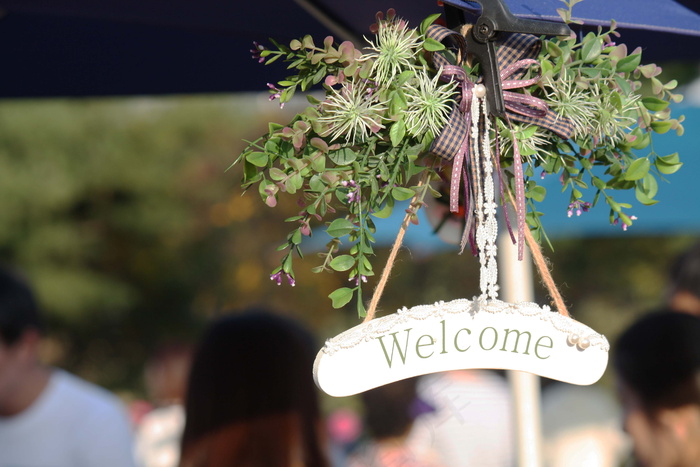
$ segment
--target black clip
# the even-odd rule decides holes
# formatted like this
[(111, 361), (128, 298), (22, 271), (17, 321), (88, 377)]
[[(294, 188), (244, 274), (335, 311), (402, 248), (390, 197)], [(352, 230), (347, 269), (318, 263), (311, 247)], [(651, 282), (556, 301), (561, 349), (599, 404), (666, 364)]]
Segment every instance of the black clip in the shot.
[(571, 31), (566, 24), (561, 23), (521, 18), (514, 16), (506, 5), (500, 0), (443, 0), (447, 26), (452, 29), (464, 24), (464, 11), (475, 12), (474, 2), (481, 5), (481, 14), (466, 37), (468, 53), (473, 55), (481, 66), (485, 86), (487, 91), (486, 96), (489, 112), (493, 115), (503, 118), (506, 112), (499, 70), (496, 55), (495, 42), (501, 40), (502, 33), (519, 33), (539, 35), (553, 35), (558, 36), (569, 35)]

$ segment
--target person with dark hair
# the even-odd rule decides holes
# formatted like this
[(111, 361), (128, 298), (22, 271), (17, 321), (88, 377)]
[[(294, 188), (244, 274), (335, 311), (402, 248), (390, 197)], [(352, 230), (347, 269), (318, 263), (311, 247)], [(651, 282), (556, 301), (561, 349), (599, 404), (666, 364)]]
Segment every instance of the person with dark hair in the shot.
[(672, 264), (669, 273), (669, 288), (667, 302), (669, 307), (674, 311), (684, 312), (700, 316), (700, 243), (698, 243), (677, 257)]
[(634, 454), (640, 465), (656, 467), (695, 467), (700, 465), (700, 318), (688, 314), (671, 312), (664, 310), (644, 316), (623, 333), (616, 344), (613, 362), (617, 375), (619, 392), (624, 411), (624, 427), (634, 441)]
[(143, 416), (138, 426), (136, 434), (136, 452), (137, 458), (142, 467), (174, 467), (179, 464), (180, 444), (185, 419), (184, 408), (184, 401), (192, 354), (192, 345), (185, 342), (176, 342), (160, 346), (148, 360), (145, 369), (145, 386), (154, 408)]
[(213, 322), (203, 336), (193, 359), (185, 404), (185, 426), (181, 447), (181, 467), (326, 467), (328, 463), (319, 404), (312, 371), (316, 349), (311, 335), (295, 321), (260, 310), (251, 310), (245, 313), (228, 315)]
[(417, 397), (417, 378), (409, 378), (372, 389), (360, 394), (364, 407), (364, 420), (367, 439), (352, 453), (348, 463), (349, 467), (438, 467), (435, 454), (413, 438), (414, 422), (419, 415), (434, 410)]
[(39, 358), (42, 322), (32, 291), (23, 279), (8, 270), (0, 268), (0, 466), (105, 467), (126, 467), (135, 466), (131, 428), (125, 409), (118, 398), (107, 391), (66, 372), (43, 365)]

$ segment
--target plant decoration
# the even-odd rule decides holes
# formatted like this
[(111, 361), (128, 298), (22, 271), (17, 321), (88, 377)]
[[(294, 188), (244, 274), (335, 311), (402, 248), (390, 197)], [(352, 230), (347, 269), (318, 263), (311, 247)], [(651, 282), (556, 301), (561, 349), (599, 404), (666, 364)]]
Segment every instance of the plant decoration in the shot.
[[(329, 36), (318, 46), (310, 36), (268, 48), (256, 44), (254, 54), (262, 62), (286, 61), (295, 73), (274, 85), (269, 83), (271, 98), (285, 104), (298, 92), (307, 92), (320, 83), (325, 95), (307, 94), (309, 106), (285, 125), (270, 122), (268, 133), (251, 143), (235, 161), (243, 165), (243, 189), (257, 186), (264, 203), (273, 208), (282, 192), (299, 199), (300, 212), (286, 220), (292, 228), (279, 250), (287, 251), (270, 277), (279, 284), (285, 279), (294, 286), (293, 256), (302, 254), (301, 241), (319, 227), (331, 237), (316, 272), (332, 270), (347, 273), (350, 284), (329, 294), (334, 308), (342, 307), (355, 297), (360, 316), (365, 313), (362, 285), (374, 272), (372, 261), (376, 218), (387, 218), (397, 202), (412, 200), (406, 209), (413, 222), (427, 196), (440, 197), (430, 182), (445, 181), (453, 160), (435, 155), (435, 144), (461, 99), (457, 82), (444, 74), (445, 64), (461, 66), (471, 84), (479, 82), (479, 64), (472, 66), (452, 47), (431, 34), (439, 14), (428, 17), (415, 29), (389, 9), (386, 16), (378, 12), (367, 47), (360, 51), (350, 42), (337, 43)], [(574, 36), (543, 39), (534, 63), (527, 63), (518, 94), (545, 104), (553, 118), (570, 129), (565, 135), (523, 119), (494, 119), (491, 138), (497, 176), (503, 178), (501, 200), (504, 204), (521, 185), (528, 211), (524, 219), (536, 240), (546, 239), (536, 206), (547, 194), (538, 181), (548, 175), (558, 176), (563, 190), (570, 192), (570, 202), (562, 211), (579, 214), (604, 201), (610, 208), (610, 222), (628, 228), (636, 217), (628, 214), (631, 205), (614, 201), (614, 190), (634, 190), (641, 205), (654, 204), (660, 177), (676, 172), (682, 165), (677, 154), (659, 155), (653, 151), (652, 134), (673, 130), (682, 135), (682, 118), (671, 118), (669, 104), (683, 98), (673, 92), (677, 82), (664, 83), (657, 78), (661, 70), (655, 64), (641, 65), (641, 50), (628, 51), (626, 45), (614, 43), (618, 35), (614, 24), (608, 29), (589, 33), (579, 40)], [(571, 9), (578, 0), (572, 0), (559, 12), (565, 22), (571, 22)], [(516, 162), (524, 157), (523, 176)], [(463, 193), (452, 186), (453, 197)]]

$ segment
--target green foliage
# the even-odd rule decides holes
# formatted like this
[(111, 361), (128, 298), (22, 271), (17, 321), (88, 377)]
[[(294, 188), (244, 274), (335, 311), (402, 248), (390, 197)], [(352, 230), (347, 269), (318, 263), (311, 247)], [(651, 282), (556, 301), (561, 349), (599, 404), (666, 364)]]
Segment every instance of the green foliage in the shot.
[[(252, 201), (232, 193), (225, 172), (233, 148), (243, 149), (239, 140), (262, 129), (271, 115), (257, 111), (257, 97), (213, 97), (192, 98), (6, 101), (0, 105), (0, 259), (23, 270), (36, 289), (49, 326), (48, 361), (109, 387), (138, 389), (145, 359), (153, 349), (165, 342), (195, 339), (202, 323), (214, 313), (262, 302), (282, 311), (292, 309), (286, 294), (272, 295), (273, 283), (261, 280), (263, 268), (270, 268), (279, 258), (265, 258), (264, 250), (278, 242), (274, 225), (283, 220), (254, 206)], [(299, 294), (309, 303), (322, 302), (327, 294), (300, 287)], [(294, 309), (301, 320), (314, 309), (307, 304)]]
[[(530, 136), (532, 143), (530, 150), (520, 151), (530, 159), (529, 182), (536, 182), (534, 175), (556, 174), (560, 177), (563, 191), (570, 191), (569, 213), (594, 206), (601, 197), (610, 208), (610, 221), (626, 229), (636, 217), (624, 213), (630, 205), (615, 202), (612, 192), (616, 190), (634, 190), (638, 201), (645, 205), (656, 204), (657, 177), (677, 171), (682, 165), (677, 157), (657, 155), (653, 149), (652, 134), (675, 130), (679, 136), (683, 133), (682, 118), (671, 118), (669, 102), (681, 102), (682, 96), (672, 92), (678, 84), (675, 80), (663, 84), (658, 77), (662, 69), (654, 64), (642, 65), (641, 48), (629, 53), (626, 46), (614, 42), (619, 35), (614, 22), (609, 29), (589, 33), (579, 41), (573, 36), (546, 40), (539, 58), (542, 74), (540, 84), (531, 90), (533, 95), (545, 98), (549, 106), (575, 123), (575, 131), (571, 141), (562, 141), (537, 131)], [(531, 216), (528, 222), (538, 237), (543, 235), (539, 216)], [(567, 8), (558, 11), (565, 21), (570, 22), (572, 7), (581, 0), (566, 2)], [(515, 125), (516, 132), (503, 132), (502, 139), (520, 131), (519, 142), (528, 126)], [(594, 190), (592, 195), (585, 195), (588, 189)], [(507, 148), (509, 141), (502, 141)]]
[[(423, 171), (415, 162), (427, 150), (435, 134), (415, 124), (435, 119), (415, 118), (409, 128), (407, 115), (420, 104), (411, 103), (425, 98), (421, 91), (439, 86), (420, 77), (427, 71), (420, 46), (427, 50), (445, 48), (425, 41), (423, 36), (399, 23), (380, 20), (379, 37), (397, 45), (394, 56), (397, 61), (383, 61), (380, 42), (369, 53), (364, 55), (347, 41), (337, 46), (327, 37), (323, 47), (317, 47), (309, 36), (292, 42), (289, 47), (274, 43), (276, 50), (262, 50), (261, 57), (286, 60), (297, 73), (277, 83), (271, 92), (285, 104), (298, 89), (306, 89), (322, 81), (330, 99), (323, 102), (311, 101), (312, 105), (297, 115), (286, 126), (274, 125), (266, 135), (250, 144), (235, 162), (244, 165), (243, 188), (257, 185), (262, 199), (269, 206), (276, 206), (280, 192), (293, 195), (301, 209), (289, 221), (294, 227), (278, 250), (286, 252), (279, 266), (272, 271), (273, 280), (280, 280), (283, 273), (294, 285), (293, 257), (302, 255), (301, 245), (303, 237), (312, 235), (311, 223), (325, 222), (329, 216), (343, 214), (326, 225), (325, 231), (331, 238), (321, 265), (314, 268), (315, 272), (334, 270), (346, 273), (354, 287), (342, 287), (330, 296), (334, 307), (341, 307), (349, 303), (348, 291), (355, 295), (358, 309), (363, 314), (362, 285), (374, 272), (370, 257), (374, 255), (374, 217), (388, 217), (395, 202), (424, 196), (427, 188), (417, 189), (415, 176)], [(441, 100), (451, 102), (452, 84), (439, 85), (446, 91)], [(338, 254), (342, 242), (350, 243), (347, 253)], [(366, 86), (368, 76), (375, 84), (386, 79), (385, 85)], [(445, 106), (440, 112), (447, 114), (450, 106)], [(334, 85), (341, 85), (341, 91), (335, 91)]]
[[(419, 174), (427, 181), (438, 180), (443, 167), (428, 155), (433, 141), (442, 131), (458, 95), (455, 81), (444, 83), (428, 57), (436, 53), (457, 66), (455, 53), (425, 34), (438, 15), (430, 16), (413, 30), (390, 9), (386, 20), (379, 14), (376, 36), (362, 53), (347, 42), (336, 45), (329, 36), (319, 48), (309, 35), (287, 46), (273, 42), (275, 49), (263, 49), (260, 56), (269, 60), (283, 59), (295, 73), (271, 87), (272, 98), (284, 104), (298, 91), (322, 83), (325, 100), (309, 99), (311, 105), (285, 125), (272, 125), (269, 132), (249, 145), (235, 162), (244, 165), (243, 188), (256, 185), (266, 205), (276, 206), (280, 192), (295, 196), (300, 207), (294, 228), (281, 248), (287, 252), (273, 276), (283, 271), (293, 283), (293, 254), (301, 255), (301, 235), (312, 235), (311, 221), (326, 223), (326, 231), (332, 238), (322, 265), (313, 269), (347, 272), (357, 294), (358, 309), (362, 315), (361, 282), (374, 273), (371, 262), (374, 227), (372, 217), (387, 217), (394, 202), (423, 197), (416, 179)], [(574, 127), (572, 136), (565, 138), (543, 127), (497, 119), (491, 140), (498, 143), (508, 189), (516, 191), (514, 175), (515, 147), (527, 161), (524, 184), (529, 212), (526, 219), (536, 239), (546, 239), (535, 203), (543, 202), (547, 190), (537, 182), (547, 174), (557, 175), (564, 191), (570, 192), (569, 215), (589, 210), (601, 199), (610, 207), (610, 222), (628, 228), (636, 217), (628, 214), (631, 205), (614, 201), (614, 190), (634, 190), (640, 204), (653, 205), (658, 188), (657, 178), (677, 171), (682, 165), (675, 154), (660, 156), (653, 151), (651, 134), (674, 130), (681, 135), (683, 117), (671, 118), (669, 102), (679, 102), (683, 97), (672, 92), (678, 84), (659, 80), (660, 67), (642, 64), (640, 49), (629, 53), (625, 45), (612, 42), (617, 35), (614, 22), (608, 30), (599, 29), (578, 40), (575, 36), (544, 39), (537, 66), (527, 67), (525, 79), (535, 78), (521, 89), (524, 94), (538, 98)], [(339, 269), (333, 255), (339, 254), (341, 240), (351, 242), (348, 257)], [(346, 287), (331, 296), (335, 307), (348, 304)], [(559, 12), (566, 22), (571, 22), (571, 8), (581, 0), (570, 0)], [(479, 79), (478, 68), (462, 65), (472, 83)]]

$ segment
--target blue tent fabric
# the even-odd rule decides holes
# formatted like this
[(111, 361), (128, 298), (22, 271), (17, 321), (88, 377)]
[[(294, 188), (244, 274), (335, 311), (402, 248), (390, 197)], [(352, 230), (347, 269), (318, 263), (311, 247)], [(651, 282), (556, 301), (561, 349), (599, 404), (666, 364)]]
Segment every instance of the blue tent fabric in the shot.
[[(640, 29), (651, 31), (700, 36), (700, 14), (672, 0), (585, 0), (573, 6), (573, 19), (582, 21), (584, 25), (602, 26), (609, 25), (611, 20), (615, 20), (621, 28)], [(556, 10), (565, 6), (560, 0), (503, 0), (514, 15), (526, 18), (562, 22), (561, 18)], [(480, 10), (477, 3), (461, 0), (446, 0), (445, 3), (472, 10)]]
[[(377, 11), (394, 8), (415, 27), (427, 15), (442, 11), (436, 0), (271, 0), (267, 2), (242, 2), (209, 0), (0, 0), (0, 41), (7, 46), (0, 49), (4, 72), (0, 89), (0, 98), (18, 97), (84, 96), (228, 92), (265, 90), (265, 83), (286, 76), (283, 64), (262, 67), (249, 58), (252, 41), (265, 42), (271, 37), (285, 42), (308, 33), (320, 41), (334, 30), (337, 39), (347, 39), (336, 31), (345, 31), (361, 44)], [(671, 0), (585, 0), (573, 7), (590, 26), (614, 18), (622, 25), (641, 29), (625, 29), (622, 41), (632, 47), (644, 46), (644, 62), (659, 62), (672, 58), (697, 59), (700, 48), (700, 15)], [(560, 0), (505, 0), (513, 12), (524, 16), (557, 19), (556, 8), (564, 6)], [(692, 4), (698, 0), (678, 0)], [(677, 33), (696, 35), (681, 37)]]

